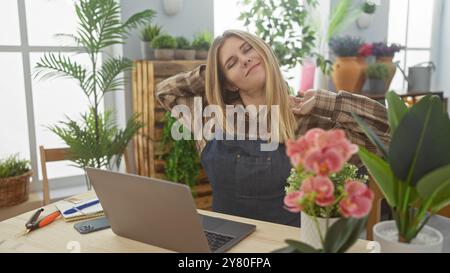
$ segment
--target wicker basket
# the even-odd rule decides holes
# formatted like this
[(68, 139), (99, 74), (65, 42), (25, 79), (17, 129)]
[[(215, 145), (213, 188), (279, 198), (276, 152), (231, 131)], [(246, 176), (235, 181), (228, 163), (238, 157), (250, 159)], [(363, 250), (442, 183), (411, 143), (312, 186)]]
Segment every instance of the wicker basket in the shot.
[(27, 201), (29, 197), (29, 188), (30, 178), (32, 175), (32, 171), (28, 171), (28, 172), (18, 176), (5, 178), (0, 178), (0, 207), (6, 207), (11, 206)]

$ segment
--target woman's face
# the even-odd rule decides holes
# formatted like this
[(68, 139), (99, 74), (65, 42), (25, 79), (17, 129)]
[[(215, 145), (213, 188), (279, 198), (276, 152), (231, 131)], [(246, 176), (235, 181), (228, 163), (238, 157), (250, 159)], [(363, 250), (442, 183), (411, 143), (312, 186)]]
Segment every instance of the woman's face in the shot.
[(233, 36), (226, 39), (218, 52), (219, 56), (219, 64), (227, 81), (226, 85), (227, 89), (232, 90), (239, 89), (239, 92), (245, 92), (249, 94), (257, 92), (263, 92), (266, 78), (264, 61), (261, 57), (251, 45), (242, 39)]

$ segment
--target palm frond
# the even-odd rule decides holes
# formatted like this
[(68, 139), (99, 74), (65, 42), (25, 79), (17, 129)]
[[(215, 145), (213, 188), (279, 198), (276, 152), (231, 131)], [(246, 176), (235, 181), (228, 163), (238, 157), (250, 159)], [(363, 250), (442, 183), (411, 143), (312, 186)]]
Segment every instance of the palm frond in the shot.
[(133, 15), (123, 24), (123, 28), (127, 30), (127, 31), (140, 26), (147, 23), (149, 24), (156, 14), (156, 12), (152, 10), (144, 10)]
[(35, 66), (34, 78), (46, 79), (55, 78), (69, 78), (76, 79), (82, 88), (86, 83), (86, 75), (87, 73), (85, 68), (76, 62), (65, 56), (60, 54), (49, 53), (45, 53), (43, 57), (41, 57), (39, 62)]
[(66, 44), (69, 46), (82, 46), (82, 42), (79, 37), (76, 36), (72, 34), (57, 33), (57, 34), (53, 35), (57, 38), (61, 38), (66, 39), (72, 43)]
[(125, 58), (109, 58), (103, 63), (99, 72), (98, 71), (99, 79), (99, 87), (102, 92), (103, 93), (120, 90), (123, 86), (124, 82), (124, 78), (120, 76), (121, 73), (128, 70), (132, 68), (132, 62)]

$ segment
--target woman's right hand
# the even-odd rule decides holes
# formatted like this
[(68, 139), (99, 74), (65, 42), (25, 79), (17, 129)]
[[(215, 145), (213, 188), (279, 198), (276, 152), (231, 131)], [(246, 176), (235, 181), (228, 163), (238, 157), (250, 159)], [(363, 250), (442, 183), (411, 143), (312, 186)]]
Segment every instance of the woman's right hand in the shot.
[(290, 105), (294, 115), (307, 115), (312, 111), (314, 107), (316, 102), (315, 100), (314, 91), (312, 90), (304, 93), (303, 97), (296, 97), (290, 96)]

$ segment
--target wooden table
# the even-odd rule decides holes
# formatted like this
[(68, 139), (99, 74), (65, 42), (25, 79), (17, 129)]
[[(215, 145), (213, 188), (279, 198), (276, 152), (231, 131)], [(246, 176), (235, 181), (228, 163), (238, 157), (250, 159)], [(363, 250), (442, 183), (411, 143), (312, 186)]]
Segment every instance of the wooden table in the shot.
[[(16, 235), (25, 229), (25, 224), (31, 216), (34, 211), (30, 211), (4, 221), (0, 223), (0, 252), (172, 252), (172, 251), (136, 241), (118, 236), (113, 233), (111, 229), (107, 229), (84, 235), (80, 234), (73, 228), (74, 222), (66, 222), (60, 218), (44, 228), (33, 231), (22, 237), (16, 238)], [(300, 228), (288, 226), (261, 221), (202, 210), (197, 211), (202, 214), (233, 220), (256, 225), (256, 231), (248, 237), (233, 247), (229, 252), (238, 253), (266, 253), (286, 246), (284, 239), (298, 239), (300, 234)], [(367, 248), (368, 241), (362, 240), (358, 240), (356, 244), (348, 252), (371, 252)], [(56, 209), (54, 203), (45, 207), (44, 213), (48, 214)], [(91, 192), (76, 196), (84, 198), (96, 196), (94, 192)]]

